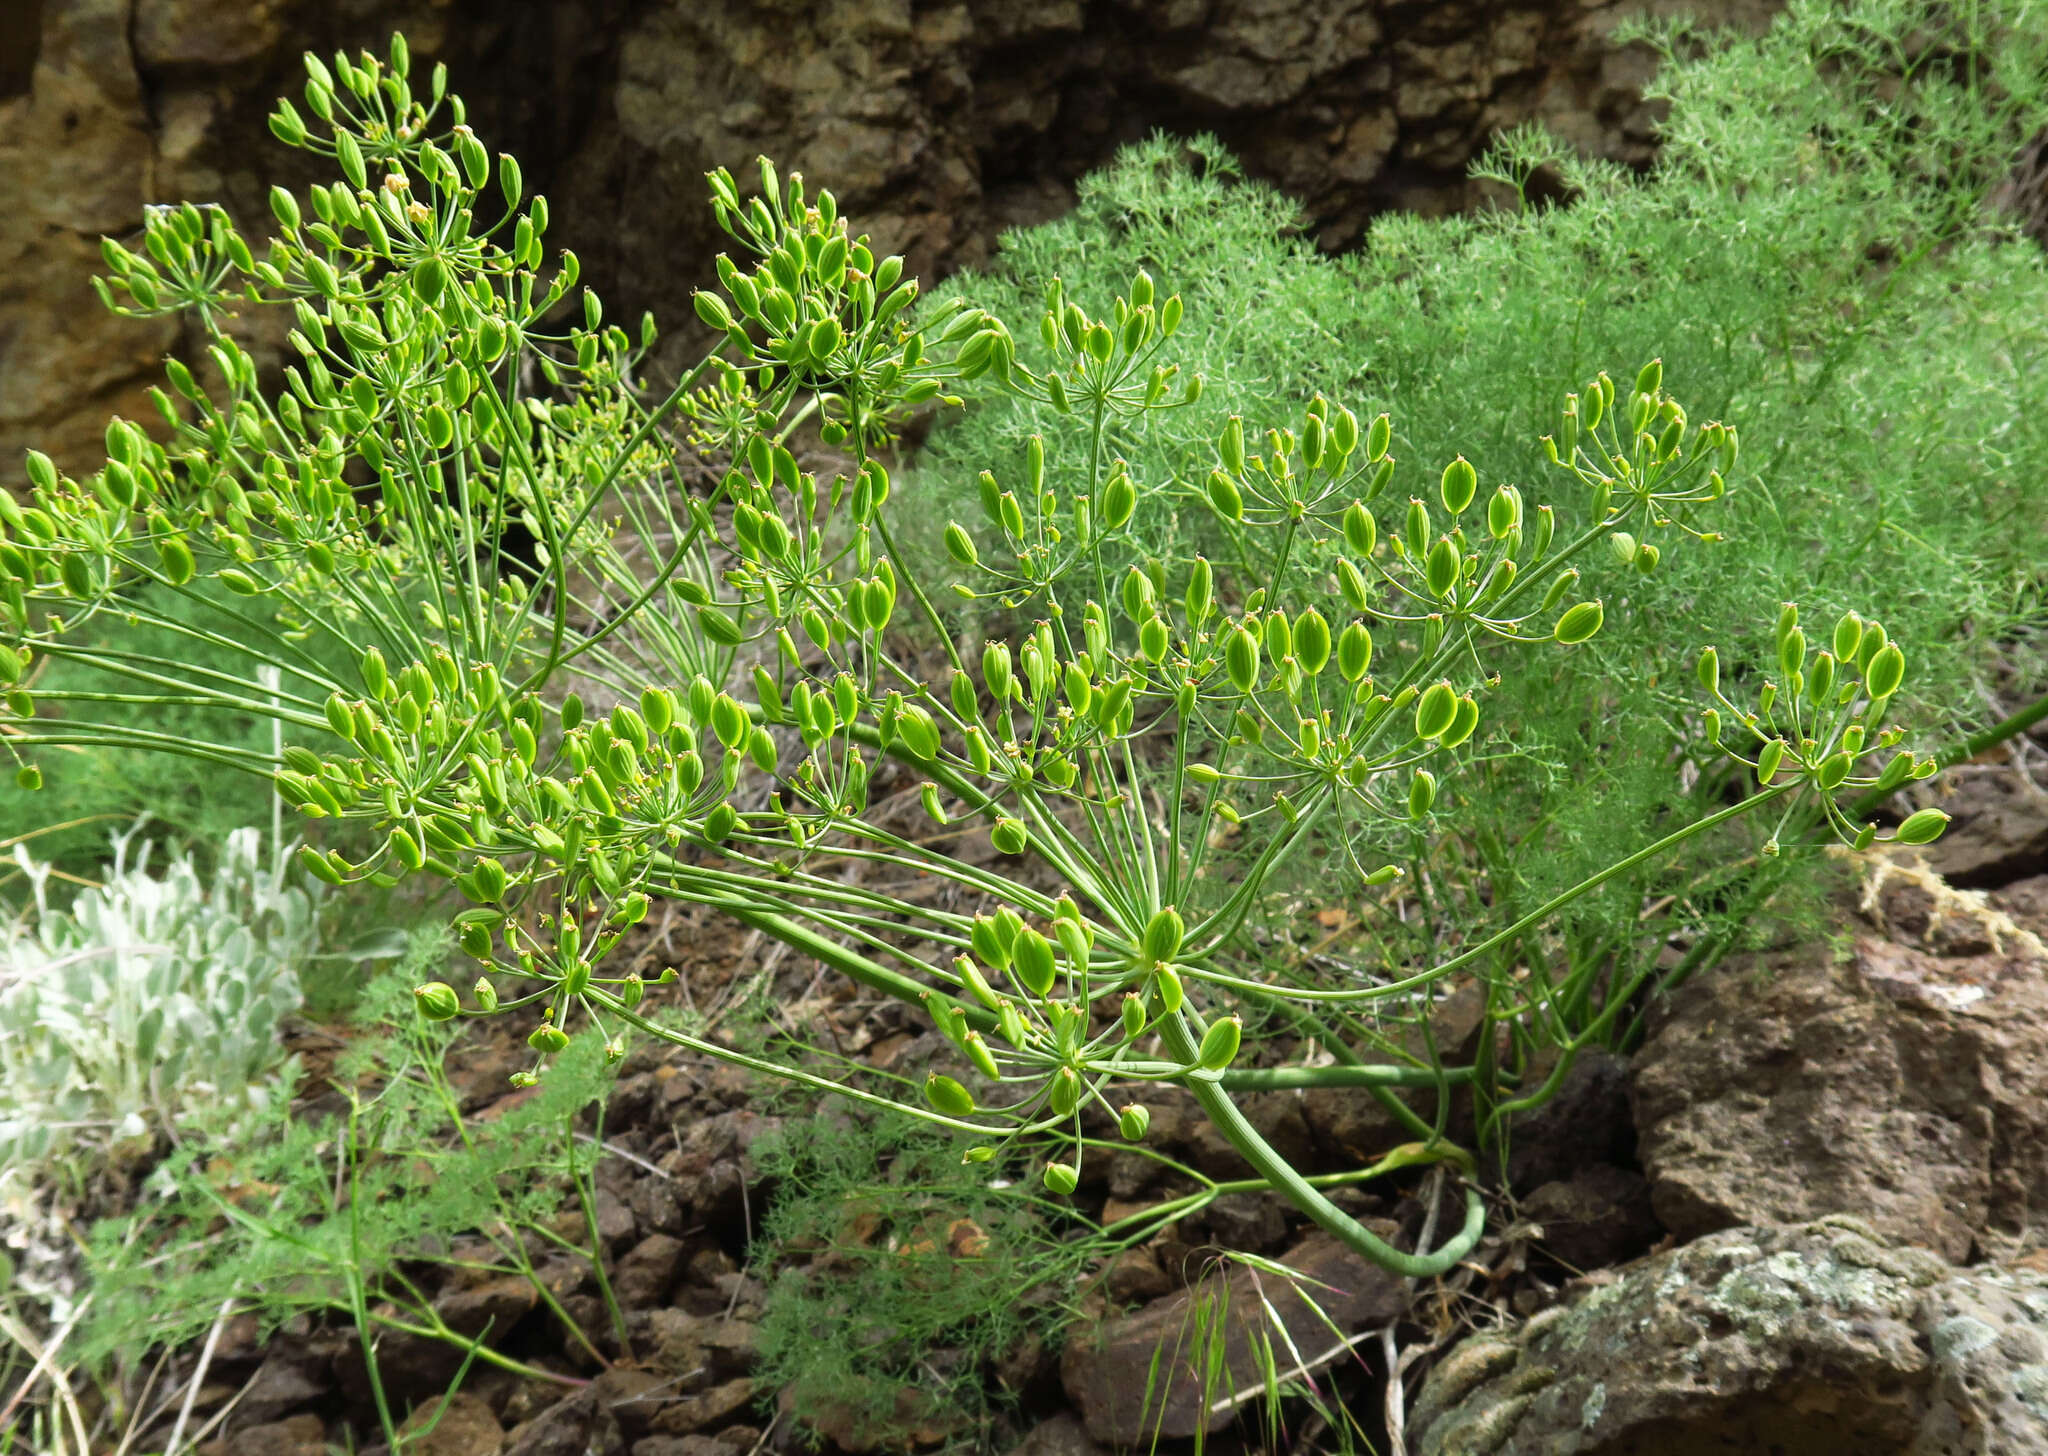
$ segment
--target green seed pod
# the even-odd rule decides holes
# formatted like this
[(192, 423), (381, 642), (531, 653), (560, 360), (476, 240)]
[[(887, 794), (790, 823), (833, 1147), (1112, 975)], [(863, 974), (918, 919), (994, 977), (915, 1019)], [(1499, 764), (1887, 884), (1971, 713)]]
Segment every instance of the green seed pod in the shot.
[(460, 1014), (459, 994), (450, 986), (438, 980), (419, 985), (414, 988), (415, 1006), (427, 1021), (439, 1022), (449, 1020)]
[(1429, 812), (1434, 803), (1436, 795), (1436, 779), (1432, 773), (1424, 769), (1417, 769), (1411, 783), (1408, 799), (1409, 818), (1420, 819)]
[(1836, 679), (1836, 660), (1832, 652), (1822, 651), (1815, 656), (1806, 684), (1806, 691), (1810, 701), (1825, 708), (1834, 688)]
[(1058, 1197), (1072, 1194), (1078, 1186), (1078, 1170), (1068, 1163), (1054, 1162), (1047, 1165), (1043, 1171), (1042, 1180), (1047, 1190)]
[(1170, 630), (1164, 618), (1155, 616), (1149, 619), (1139, 628), (1139, 650), (1148, 662), (1158, 665), (1164, 662), (1170, 649)]
[(487, 977), (479, 976), (473, 987), (473, 994), (481, 1010), (487, 1014), (495, 1012), (499, 1005), (499, 996), (494, 984)]
[(1012, 654), (1006, 642), (989, 641), (985, 644), (981, 662), (984, 684), (999, 707), (1010, 700), (1015, 682)]
[(1211, 472), (1207, 482), (1207, 498), (1216, 514), (1228, 522), (1241, 523), (1244, 518), (1244, 506), (1241, 492), (1235, 482), (1221, 470)]
[(1662, 362), (1660, 357), (1644, 365), (1637, 376), (1634, 388), (1635, 393), (1655, 396), (1660, 392), (1662, 377)]
[(1815, 774), (1819, 788), (1825, 791), (1832, 791), (1839, 788), (1848, 775), (1854, 760), (1852, 753), (1838, 752), (1822, 762)]
[(588, 963), (579, 959), (571, 962), (562, 972), (559, 982), (559, 989), (564, 995), (573, 998), (583, 995), (588, 989), (591, 976), (591, 969)]
[(1806, 653), (1806, 641), (1802, 631), (1795, 627), (1779, 637), (1778, 658), (1781, 670), (1787, 677), (1802, 670)]
[(1153, 614), (1155, 609), (1154, 587), (1149, 577), (1140, 569), (1134, 566), (1128, 572), (1120, 586), (1120, 602), (1127, 617), (1134, 622), (1142, 621)]
[(1757, 777), (1760, 785), (1769, 785), (1774, 778), (1783, 760), (1786, 750), (1786, 745), (1782, 740), (1773, 739), (1764, 744), (1760, 753), (1757, 769)]
[(1347, 544), (1354, 553), (1362, 558), (1369, 558), (1376, 544), (1377, 524), (1372, 514), (1362, 502), (1354, 500), (1347, 508), (1342, 519), (1343, 533)]
[(1184, 605), (1190, 627), (1197, 627), (1208, 617), (1213, 603), (1213, 571), (1206, 559), (1198, 556), (1192, 564), (1184, 597)]
[(1440, 739), (1441, 746), (1447, 749), (1457, 748), (1468, 740), (1476, 729), (1479, 719), (1479, 712), (1475, 699), (1469, 696), (1461, 696), (1458, 700), (1456, 714), (1449, 727)]
[(1430, 523), (1426, 507), (1419, 498), (1411, 498), (1404, 522), (1403, 543), (1409, 556), (1416, 559), (1422, 558), (1428, 550)]
[(1293, 654), (1293, 640), (1291, 627), (1285, 612), (1275, 608), (1265, 614), (1262, 626), (1265, 657), (1276, 664), (1282, 663)]
[(1366, 434), (1366, 453), (1368, 461), (1376, 464), (1385, 456), (1391, 441), (1391, 424), (1389, 415), (1382, 413), (1371, 422)]
[(1555, 640), (1562, 644), (1573, 645), (1585, 642), (1597, 634), (1604, 621), (1604, 606), (1600, 600), (1579, 603), (1568, 609), (1559, 617), (1553, 632)]
[(476, 922), (471, 922), (460, 926), (459, 942), (463, 951), (474, 959), (488, 961), (493, 957), (493, 939), (489, 926)]
[(1225, 1070), (1234, 1060), (1240, 1047), (1242, 1032), (1242, 1020), (1234, 1015), (1213, 1022), (1203, 1037), (1198, 1054), (1198, 1063), (1205, 1070), (1213, 1072)]
[(1346, 557), (1339, 556), (1334, 563), (1341, 593), (1347, 604), (1355, 611), (1365, 611), (1369, 604), (1369, 589), (1365, 578), (1358, 568)]
[(1717, 651), (1710, 646), (1704, 649), (1698, 662), (1697, 675), (1701, 687), (1709, 694), (1718, 696), (1719, 673)]
[(1425, 740), (1436, 739), (1446, 732), (1457, 714), (1457, 695), (1448, 681), (1439, 681), (1422, 691), (1416, 703), (1415, 718), (1415, 731), (1418, 738)]
[(944, 543), (949, 556), (958, 567), (969, 568), (978, 565), (978, 553), (968, 532), (958, 522), (949, 522), (944, 532)]
[(1016, 934), (1008, 961), (1012, 974), (1020, 985), (1035, 997), (1042, 998), (1050, 992), (1056, 976), (1056, 959), (1051, 941), (1035, 929), (1025, 927)]
[(1859, 672), (1867, 673), (1877, 654), (1882, 651), (1888, 642), (1886, 631), (1880, 622), (1866, 622), (1856, 654)]
[(1896, 842), (1912, 846), (1925, 845), (1940, 837), (1950, 820), (1950, 816), (1940, 809), (1926, 808), (1909, 815), (1899, 826), (1894, 837)]
[(1293, 629), (1293, 654), (1302, 671), (1311, 676), (1320, 673), (1330, 657), (1332, 647), (1331, 632), (1326, 619), (1313, 608), (1309, 608), (1295, 623)]
[(374, 699), (383, 699), (389, 682), (388, 669), (381, 651), (374, 645), (363, 652), (360, 662), (360, 671), (369, 696)]
[(1340, 672), (1347, 682), (1356, 683), (1362, 679), (1371, 666), (1373, 643), (1370, 632), (1362, 623), (1355, 621), (1348, 625), (1340, 635), (1337, 645), (1337, 655)]
[(1000, 1069), (980, 1032), (970, 1029), (961, 1036), (960, 1042), (965, 1053), (978, 1072), (991, 1081), (1000, 1077)]
[(1144, 929), (1141, 940), (1141, 951), (1146, 962), (1157, 965), (1173, 960), (1181, 948), (1185, 935), (1185, 923), (1175, 907), (1166, 906), (1152, 913)]
[(1429, 550), (1425, 563), (1425, 578), (1429, 591), (1438, 598), (1445, 599), (1450, 597), (1462, 574), (1462, 555), (1453, 541), (1447, 536), (1441, 536)]
[(1476, 470), (1464, 457), (1459, 456), (1446, 466), (1440, 481), (1440, 497), (1446, 509), (1454, 516), (1461, 514), (1475, 498), (1478, 481)]
[(1142, 1034), (1148, 1022), (1142, 998), (1134, 992), (1126, 992), (1120, 1006), (1120, 1018), (1127, 1039), (1133, 1039)]
[(1520, 526), (1522, 519), (1522, 500), (1519, 492), (1514, 486), (1503, 484), (1488, 501), (1488, 525), (1490, 534), (1496, 539), (1503, 539)]
[(1156, 1005), (1149, 1008), (1159, 1015), (1172, 1015), (1180, 1009), (1184, 1002), (1184, 988), (1178, 975), (1171, 965), (1160, 964), (1153, 968), (1151, 988)]
[(1055, 1072), (1048, 1085), (1048, 1109), (1056, 1117), (1070, 1116), (1078, 1104), (1083, 1088), (1081, 1078), (1071, 1065), (1063, 1065)]
[(1865, 672), (1865, 688), (1874, 701), (1884, 701), (1897, 692), (1902, 683), (1905, 667), (1903, 655), (1895, 644), (1888, 643), (1873, 655)]
[(1661, 558), (1661, 551), (1654, 543), (1644, 542), (1639, 545), (1633, 558), (1633, 563), (1639, 574), (1648, 575), (1653, 573)]
[(991, 843), (998, 852), (1007, 855), (1016, 855), (1024, 852), (1029, 842), (1028, 830), (1022, 821), (1009, 817), (1002, 817), (997, 820), (990, 834)]
[(1009, 969), (1011, 963), (1011, 947), (1014, 942), (1004, 937), (992, 916), (981, 915), (975, 917), (970, 926), (970, 948), (979, 960), (999, 970)]
[(534, 1030), (527, 1039), (529, 1047), (543, 1054), (558, 1054), (569, 1045), (569, 1036), (559, 1028), (552, 1025), (542, 1025)]
[(618, 994), (621, 1002), (628, 1010), (633, 1009), (640, 1005), (645, 996), (645, 982), (636, 971), (628, 975), (620, 984)]
[(1128, 474), (1120, 470), (1108, 483), (1104, 490), (1102, 505), (1102, 517), (1105, 525), (1112, 530), (1120, 529), (1128, 523), (1135, 511), (1136, 489)]
[(1135, 1143), (1143, 1140), (1149, 1129), (1149, 1110), (1141, 1104), (1131, 1104), (1122, 1109), (1118, 1118), (1119, 1133), (1124, 1140)]
[(1832, 646), (1835, 657), (1843, 663), (1856, 662), (1863, 632), (1863, 622), (1854, 612), (1848, 612), (1838, 619), (1832, 634)]
[(928, 1076), (924, 1085), (924, 1094), (927, 1101), (936, 1111), (949, 1118), (963, 1118), (971, 1115), (976, 1108), (972, 1096), (960, 1082), (944, 1075), (933, 1073)]
[(1250, 692), (1256, 685), (1259, 673), (1259, 643), (1252, 633), (1239, 626), (1232, 629), (1225, 643), (1225, 665), (1230, 681), (1241, 692)]

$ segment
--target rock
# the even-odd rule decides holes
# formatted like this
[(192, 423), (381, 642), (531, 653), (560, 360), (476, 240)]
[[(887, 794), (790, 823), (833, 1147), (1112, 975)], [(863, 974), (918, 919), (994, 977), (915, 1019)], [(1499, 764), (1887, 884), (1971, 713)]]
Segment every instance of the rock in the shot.
[(1653, 1211), (1648, 1182), (1640, 1173), (1603, 1165), (1580, 1171), (1567, 1180), (1547, 1183), (1534, 1190), (1518, 1207), (1520, 1217), (1542, 1227), (1542, 1248), (1576, 1274), (1628, 1261), (1647, 1251), (1662, 1231)]
[(2018, 1456), (2048, 1453), (2048, 1274), (2016, 1268), (1951, 1269), (1924, 1249), (1889, 1243), (1867, 1226), (1843, 1217), (1790, 1227), (1725, 1230), (1584, 1287), (1575, 1298), (1507, 1331), (1469, 1338), (1437, 1365), (1413, 1406), (1406, 1429), (1416, 1456), (1572, 1456), (1576, 1453), (1775, 1451), (1847, 1456), (1862, 1452)]
[(730, 1449), (724, 1444), (712, 1438), (698, 1435), (671, 1436), (659, 1435), (646, 1437), (634, 1443), (631, 1449), (631, 1456), (731, 1456)]
[(301, 1413), (278, 1422), (246, 1427), (227, 1439), (223, 1448), (224, 1456), (326, 1456), (325, 1425), (317, 1415)]
[(654, 1428), (657, 1417), (673, 1402), (674, 1383), (651, 1371), (615, 1367), (600, 1374), (592, 1383), (598, 1403), (611, 1412), (628, 1440), (644, 1436)]
[(1640, 1154), (1658, 1219), (1682, 1239), (1740, 1224), (1800, 1221), (1835, 1212), (1865, 1217), (1886, 1235), (1928, 1246), (1955, 1261), (2021, 1236), (2048, 1218), (2048, 1038), (2048, 964), (2017, 940), (1985, 956), (1939, 957), (1885, 940), (1866, 929), (1854, 930), (1840, 959), (1825, 945), (1726, 963), (1686, 983), (1655, 1011), (1651, 1032), (1634, 1061), (1632, 1091)]
[[(1507, 1179), (1510, 1190), (1521, 1195), (1543, 1184), (1568, 1180), (1582, 1170), (1603, 1165), (1626, 1166), (1635, 1156), (1635, 1133), (1630, 1113), (1627, 1059), (1593, 1048), (1576, 1055), (1556, 1094), (1541, 1106), (1514, 1119), (1508, 1136)], [(1531, 1069), (1530, 1080), (1549, 1076), (1552, 1065), (1540, 1064)]]
[(327, 1395), (335, 1386), (327, 1363), (294, 1341), (279, 1341), (269, 1350), (235, 1412), (235, 1422), (256, 1425), (272, 1422)]
[(656, 1431), (668, 1434), (681, 1434), (699, 1431), (721, 1422), (749, 1406), (756, 1396), (755, 1383), (749, 1378), (737, 1378), (722, 1383), (700, 1393), (671, 1402), (660, 1411), (653, 1422)]
[(538, 1304), (538, 1293), (526, 1276), (514, 1274), (494, 1278), (477, 1285), (448, 1292), (436, 1299), (435, 1307), (444, 1322), (459, 1335), (474, 1336), (489, 1332), (493, 1341), (502, 1340), (519, 1320)]
[(622, 1305), (629, 1308), (651, 1306), (662, 1301), (680, 1266), (685, 1247), (681, 1241), (667, 1234), (655, 1233), (640, 1241), (620, 1261), (612, 1277), (615, 1292)]
[[(1204, 1414), (1202, 1388), (1192, 1365), (1199, 1355), (1193, 1327), (1197, 1301), (1205, 1297), (1214, 1311), (1220, 1286), (1211, 1282), (1153, 1302), (1136, 1313), (1069, 1331), (1060, 1371), (1067, 1395), (1080, 1410), (1092, 1440), (1114, 1447), (1142, 1446), (1157, 1437), (1176, 1439), (1223, 1428), (1233, 1418), (1229, 1412)], [(1409, 1304), (1407, 1284), (1354, 1254), (1320, 1230), (1279, 1257), (1308, 1281), (1297, 1287), (1239, 1265), (1220, 1283), (1226, 1374), (1211, 1400), (1258, 1382), (1253, 1338), (1267, 1319), (1260, 1302), (1261, 1291), (1279, 1315), (1295, 1348), (1308, 1357), (1331, 1344), (1330, 1326), (1301, 1297), (1304, 1289), (1335, 1327), (1347, 1332), (1400, 1317)], [(1150, 1409), (1146, 1409), (1146, 1390), (1155, 1355), (1161, 1360)], [(1386, 1237), (1391, 1225), (1374, 1230)], [(1275, 1348), (1287, 1348), (1275, 1335)]]
[[(400, 1435), (407, 1438), (401, 1445), (407, 1456), (497, 1456), (504, 1443), (504, 1432), (490, 1406), (476, 1394), (460, 1391), (451, 1396), (436, 1398), (417, 1407), (400, 1428)], [(417, 1435), (431, 1423), (433, 1429), (425, 1436)]]
[(616, 1418), (593, 1387), (587, 1387), (561, 1400), (512, 1431), (503, 1456), (626, 1456), (627, 1445)]
[[(1132, 0), (1112, 7), (1067, 0), (951, 0), (759, 4), (756, 0), (568, 0), (544, 7), (477, 0), (39, 0), (0, 32), (0, 461), (38, 444), (78, 472), (98, 464), (107, 413), (155, 419), (144, 393), (167, 350), (193, 351), (176, 321), (121, 321), (99, 307), (90, 289), (99, 234), (131, 234), (146, 201), (217, 200), (260, 228), (269, 184), (314, 181), (313, 163), (269, 141), (262, 118), (276, 96), (300, 90), (299, 52), (377, 44), (393, 27), (407, 30), (418, 62), (444, 61), (486, 144), (521, 157), (530, 189), (551, 196), (557, 231), (618, 318), (651, 308), (670, 330), (682, 330), (721, 238), (703, 201), (702, 172), (767, 153), (837, 192), (843, 209), (926, 278), (983, 259), (1003, 228), (1056, 215), (1070, 204), (1073, 180), (1152, 128), (1215, 131), (1260, 176), (1301, 199), (1325, 247), (1355, 241), (1369, 217), (1394, 205), (1444, 212), (1478, 196), (1464, 165), (1492, 132), (1537, 117), (1588, 153), (1639, 166), (1653, 154), (1655, 106), (1641, 97), (1649, 53), (1609, 39), (1615, 6), (1578, 0), (1300, 5), (1261, 0)], [(1775, 8), (1771, 0), (1710, 0), (1700, 18), (1754, 25)]]
[(1035, 1426), (1007, 1456), (1108, 1456), (1107, 1452), (1092, 1439), (1082, 1421), (1070, 1411), (1062, 1411)]

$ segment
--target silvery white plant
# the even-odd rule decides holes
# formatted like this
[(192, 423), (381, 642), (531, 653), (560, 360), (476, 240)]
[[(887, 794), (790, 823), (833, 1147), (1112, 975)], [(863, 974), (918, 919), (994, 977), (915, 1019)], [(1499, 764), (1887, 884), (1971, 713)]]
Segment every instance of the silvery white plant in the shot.
[(50, 901), (50, 870), (18, 845), (14, 853), (34, 894), (0, 946), (0, 1183), (19, 1177), (81, 1139), (118, 1143), (149, 1136), (154, 1125), (173, 1124), (198, 1107), (225, 1108), (231, 1116), (261, 1109), (272, 1095), (283, 1061), (276, 1032), (281, 1017), (301, 1004), (300, 968), (320, 949), (319, 885), (302, 886), (284, 858), (266, 853), (259, 831), (251, 827), (230, 834), (210, 879), (185, 852), (152, 874), (149, 844), (131, 833), (118, 839), (108, 877), (64, 908)]

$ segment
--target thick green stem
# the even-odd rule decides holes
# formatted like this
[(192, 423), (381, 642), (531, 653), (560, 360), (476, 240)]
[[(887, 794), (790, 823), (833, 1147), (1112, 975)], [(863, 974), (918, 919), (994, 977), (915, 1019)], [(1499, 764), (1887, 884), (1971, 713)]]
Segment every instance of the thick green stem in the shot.
[[(1465, 1192), (1466, 1216), (1461, 1230), (1431, 1253), (1409, 1253), (1386, 1243), (1341, 1210), (1271, 1147), (1215, 1079), (1188, 1077), (1184, 1084), (1214, 1125), (1261, 1177), (1330, 1234), (1376, 1265), (1407, 1278), (1433, 1278), (1451, 1269), (1476, 1246), (1485, 1229), (1485, 1206), (1477, 1186), (1468, 1181)], [(1181, 1015), (1165, 1016), (1159, 1024), (1163, 1040), (1173, 1055), (1190, 1063), (1198, 1058), (1200, 1046)]]

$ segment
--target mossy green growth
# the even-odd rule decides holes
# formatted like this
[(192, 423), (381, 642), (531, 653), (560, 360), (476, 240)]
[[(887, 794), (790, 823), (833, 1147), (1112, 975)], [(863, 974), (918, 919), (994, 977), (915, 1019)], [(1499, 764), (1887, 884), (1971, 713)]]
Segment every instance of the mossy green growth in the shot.
[(1062, 1299), (1093, 1247), (1059, 1240), (1030, 1194), (1006, 1185), (1003, 1162), (964, 1164), (956, 1141), (907, 1116), (854, 1114), (829, 1104), (813, 1114), (790, 1119), (752, 1150), (762, 1173), (778, 1190), (753, 1250), (754, 1264), (769, 1289), (760, 1335), (761, 1387), (781, 1391), (815, 1438), (826, 1432), (846, 1445), (918, 1443), (956, 1450), (986, 1449), (996, 1442), (995, 1420), (1019, 1393), (1003, 1383), (1001, 1364), (1035, 1341), (1053, 1342), (1068, 1313)]

